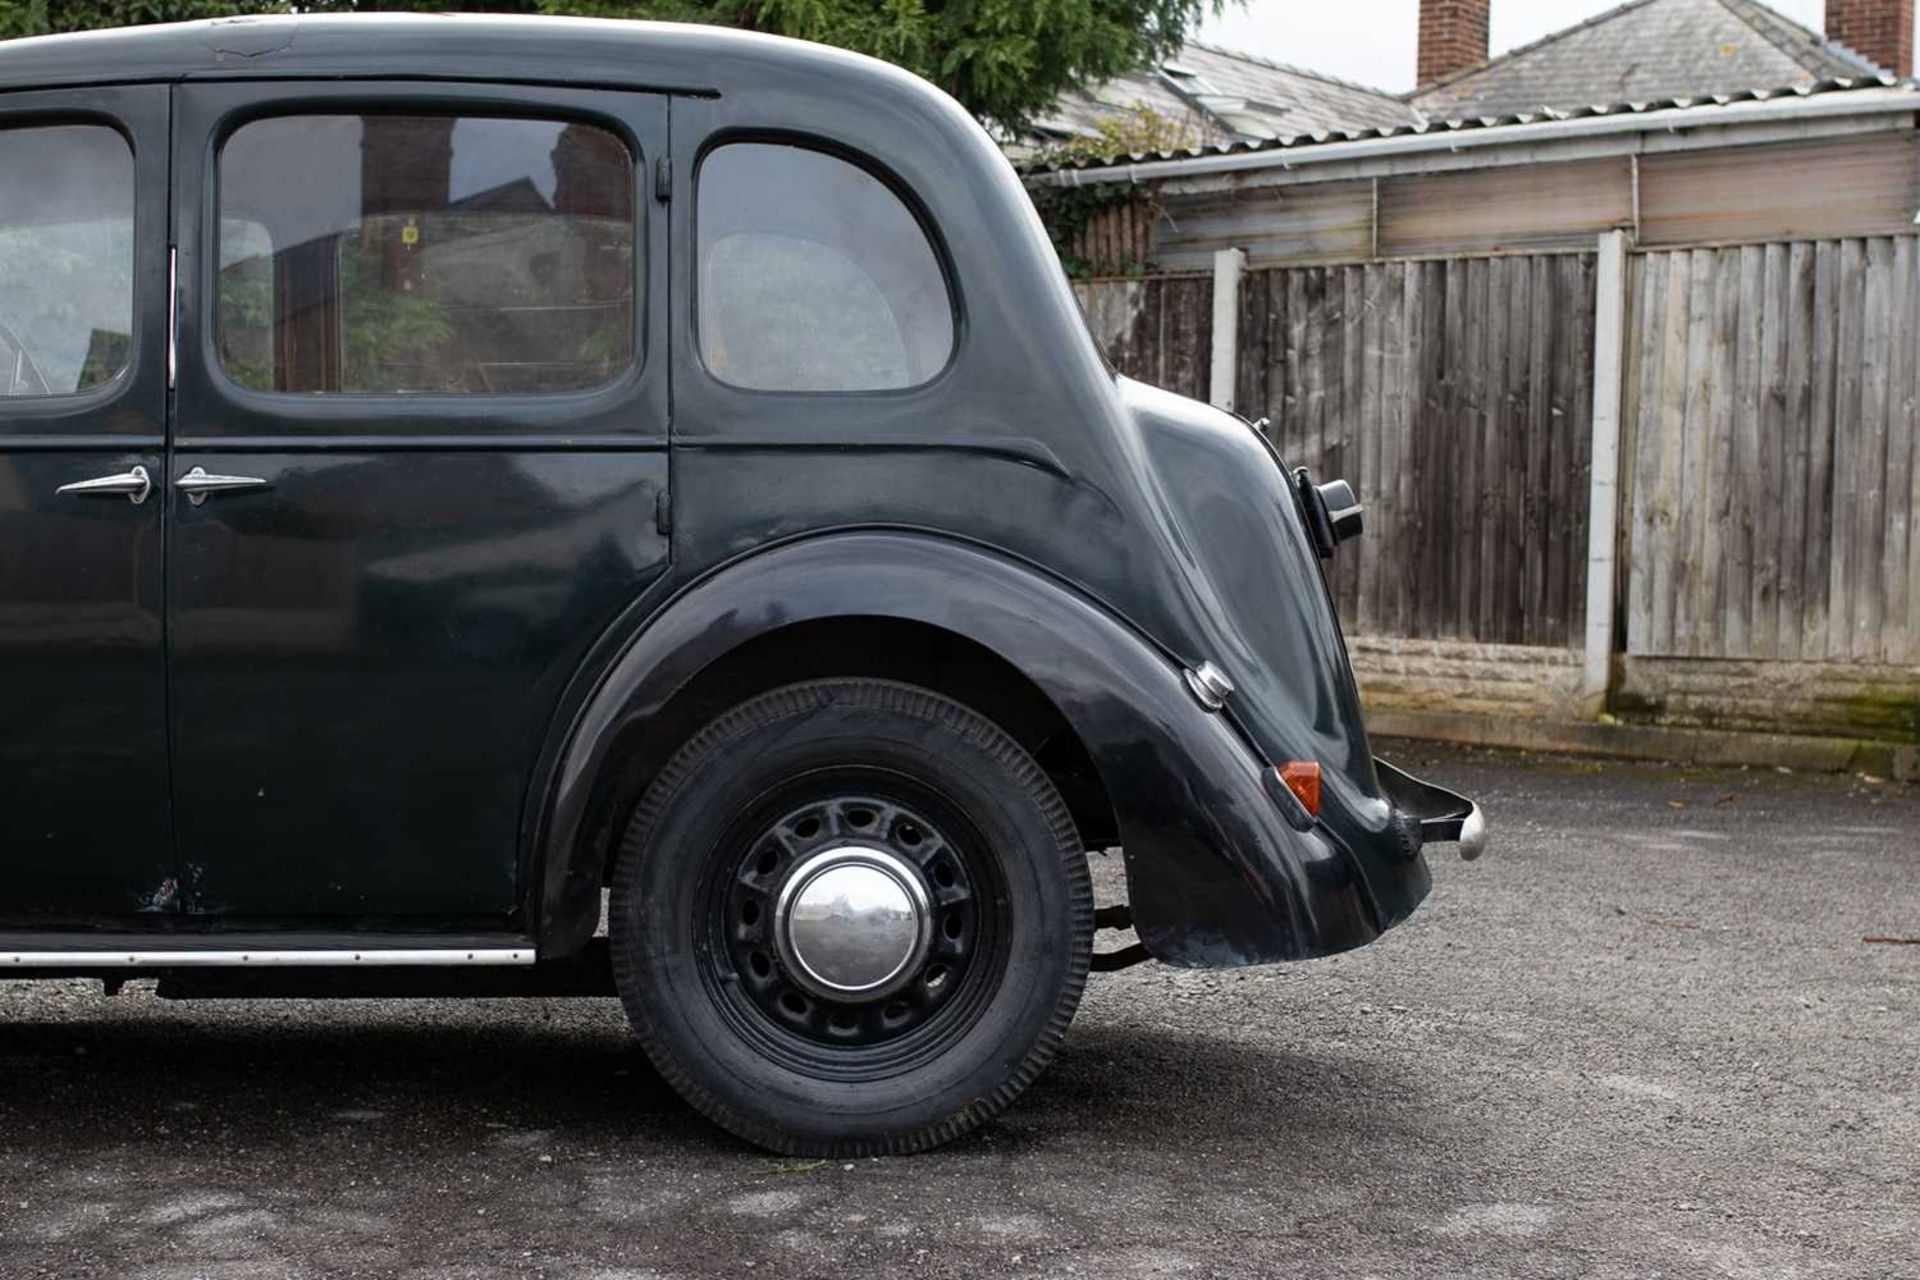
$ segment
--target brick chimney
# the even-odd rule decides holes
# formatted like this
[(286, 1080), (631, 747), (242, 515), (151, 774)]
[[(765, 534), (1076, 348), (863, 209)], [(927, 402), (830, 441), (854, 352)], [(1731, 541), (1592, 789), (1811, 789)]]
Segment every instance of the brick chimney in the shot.
[[(1486, 60), (1489, 52), (1489, 17), (1491, 0), (1421, 0), (1419, 14), (1417, 84), (1426, 85)], [(1829, 0), (1829, 12), (1844, 4), (1844, 0)], [(1863, 7), (1874, 8), (1864, 0), (1856, 0)]]
[[(1826, 0), (1825, 15), (1826, 36), (1831, 40), (1846, 46), (1895, 75), (1905, 77), (1913, 74), (1915, 11), (1914, 0)], [(1422, 57), (1424, 61), (1425, 19), (1423, 13), (1422, 30)]]

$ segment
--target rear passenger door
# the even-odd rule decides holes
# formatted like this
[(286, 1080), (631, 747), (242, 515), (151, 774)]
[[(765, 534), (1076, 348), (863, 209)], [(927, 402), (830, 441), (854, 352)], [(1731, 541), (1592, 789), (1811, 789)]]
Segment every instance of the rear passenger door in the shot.
[(90, 90), (0, 94), (0, 925), (163, 921), (177, 906), (168, 812), (162, 600), (162, 507), (167, 335), (167, 90), (162, 87), (107, 87)]
[(663, 99), (510, 85), (221, 83), (176, 89), (174, 154), (179, 253), (179, 366), (166, 499), (171, 513), (168, 596), (176, 825), (190, 913), (426, 927), (513, 928), (525, 875), (519, 856), (531, 775), (562, 691), (595, 639), (666, 565), (667, 391), (663, 325), (666, 226), (651, 212), (649, 170), (666, 145)]

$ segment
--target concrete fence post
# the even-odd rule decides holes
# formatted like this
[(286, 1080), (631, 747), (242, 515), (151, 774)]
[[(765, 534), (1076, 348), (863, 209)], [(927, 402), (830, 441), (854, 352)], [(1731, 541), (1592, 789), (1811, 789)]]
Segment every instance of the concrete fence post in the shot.
[(1599, 236), (1595, 327), (1585, 645), (1580, 704), (1589, 716), (1605, 713), (1611, 692), (1614, 642), (1619, 589), (1617, 567), (1623, 385), (1625, 363), (1627, 232), (1613, 230)]
[(1213, 279), (1209, 400), (1211, 404), (1232, 411), (1235, 407), (1235, 393), (1237, 378), (1238, 335), (1237, 321), (1241, 278), (1245, 269), (1246, 255), (1241, 249), (1232, 248), (1216, 251), (1213, 260)]

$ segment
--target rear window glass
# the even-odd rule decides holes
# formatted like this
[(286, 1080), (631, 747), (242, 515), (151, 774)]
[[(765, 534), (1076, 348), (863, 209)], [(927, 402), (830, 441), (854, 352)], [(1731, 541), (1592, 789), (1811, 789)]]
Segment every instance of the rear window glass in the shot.
[(824, 152), (785, 144), (733, 143), (716, 148), (701, 165), (698, 198), (698, 327), (701, 356), (720, 380), (749, 390), (860, 391), (908, 388), (928, 381), (944, 367), (953, 348), (953, 305), (938, 260), (919, 222), (895, 193), (868, 171)]
[(80, 393), (111, 382), (129, 363), (133, 313), (134, 160), (126, 140), (116, 130), (97, 124), (0, 129), (0, 399)]
[(371, 114), (288, 116), (255, 121), (238, 129), (221, 150), (216, 334), (220, 359), (230, 378), (251, 389), (303, 393), (563, 393), (598, 387), (621, 375), (635, 360), (636, 231), (632, 156), (617, 135), (585, 123), (501, 118)]

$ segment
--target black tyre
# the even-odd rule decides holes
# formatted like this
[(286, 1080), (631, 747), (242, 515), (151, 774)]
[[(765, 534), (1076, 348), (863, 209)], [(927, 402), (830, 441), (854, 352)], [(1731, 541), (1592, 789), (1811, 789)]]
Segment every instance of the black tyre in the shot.
[(916, 1152), (953, 1139), (1006, 1108), (1048, 1063), (1074, 1014), (1088, 970), (1094, 913), (1086, 860), (1068, 812), (1044, 771), (1001, 729), (957, 702), (905, 684), (826, 679), (771, 691), (727, 712), (693, 737), (658, 775), (633, 816), (615, 864), (609, 926), (616, 983), (633, 1026), (657, 1069), (692, 1105), (737, 1135), (783, 1153), (829, 1156)]

